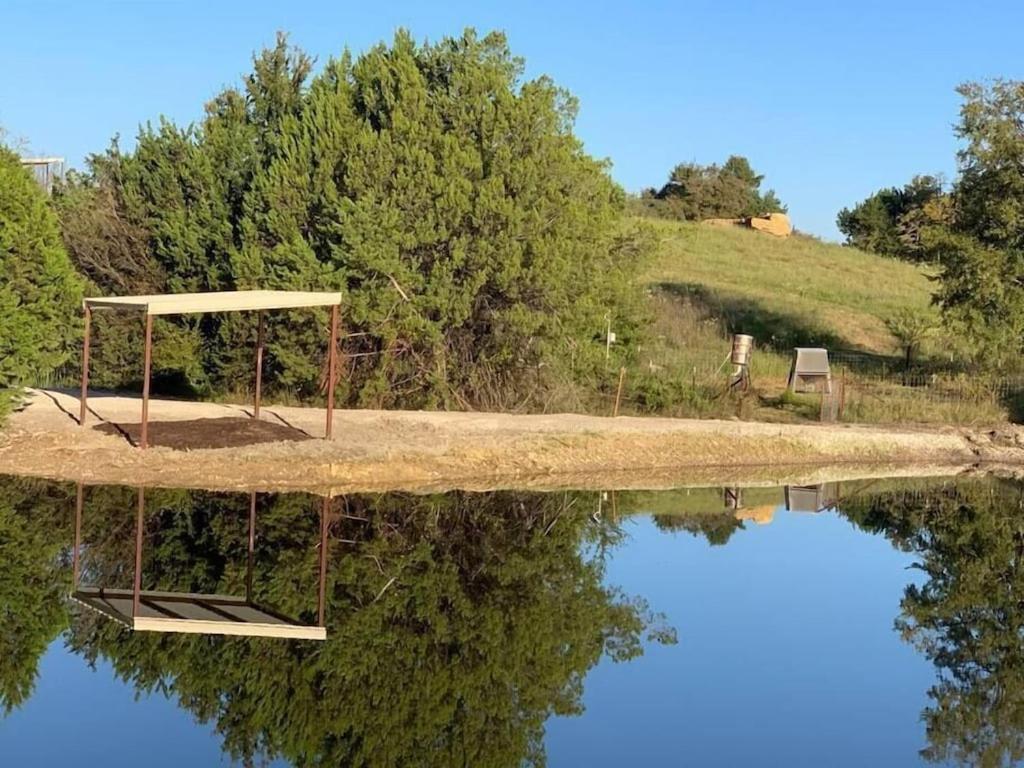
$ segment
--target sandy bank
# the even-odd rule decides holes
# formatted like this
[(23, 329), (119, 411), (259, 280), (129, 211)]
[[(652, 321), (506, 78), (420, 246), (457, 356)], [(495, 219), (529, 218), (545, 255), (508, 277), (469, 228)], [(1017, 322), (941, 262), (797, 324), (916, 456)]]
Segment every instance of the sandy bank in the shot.
[[(159, 446), (141, 452), (128, 441), (139, 420), (139, 400), (130, 397), (90, 395), (90, 424), (84, 429), (77, 425), (78, 399), (66, 393), (34, 390), (23, 409), (12, 415), (0, 436), (0, 474), (21, 474), (91, 483), (232, 489), (329, 491), (420, 490), (519, 488), (653, 488), (719, 484), (773, 484), (884, 476), (954, 474), (983, 462), (1024, 469), (1024, 430), (1008, 425), (997, 429), (884, 427), (853, 425), (785, 425), (732, 421), (583, 416), (574, 414), (524, 415), (477, 413), (337, 410), (333, 440), (323, 440), (324, 410), (273, 406), (264, 408), (264, 419), (275, 434), (263, 443), (225, 438), (230, 447), (177, 449)], [(216, 435), (232, 436), (250, 412), (246, 406), (153, 400), (150, 415), (155, 432), (190, 435), (193, 447), (216, 443)], [(299, 434), (297, 441), (277, 442), (287, 429)]]

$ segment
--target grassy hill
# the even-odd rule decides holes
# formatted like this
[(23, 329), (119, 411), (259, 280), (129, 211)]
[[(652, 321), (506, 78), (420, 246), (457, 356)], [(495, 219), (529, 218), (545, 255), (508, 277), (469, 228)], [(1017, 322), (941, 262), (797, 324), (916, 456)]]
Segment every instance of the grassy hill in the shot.
[(660, 221), (651, 221), (660, 242), (658, 257), (646, 276), (649, 283), (706, 308), (709, 313), (743, 329), (765, 344), (776, 338), (775, 346), (781, 348), (807, 343), (821, 343), (833, 348), (857, 349), (882, 354), (894, 354), (894, 341), (884, 325), (885, 319), (904, 306), (928, 310), (932, 287), (927, 270), (906, 263), (799, 235), (788, 238), (777, 238), (746, 229)]
[[(686, 416), (732, 416), (768, 420), (818, 419), (821, 405), (818, 396), (795, 396), (785, 391), (793, 346), (823, 346), (829, 349), (834, 375), (847, 385), (842, 401), (845, 421), (895, 422), (989, 423), (1007, 418), (1006, 398), (990, 386), (949, 369), (951, 342), (937, 334), (922, 358), (930, 364), (928, 371), (905, 372), (898, 346), (884, 322), (905, 307), (929, 313), (933, 286), (928, 269), (804, 236), (780, 238), (745, 229), (647, 219), (659, 242), (656, 256), (646, 272), (653, 331), (651, 340), (642, 348), (626, 402), (632, 410)], [(726, 395), (731, 334), (748, 333), (757, 340), (750, 370), (756, 396), (738, 398)]]

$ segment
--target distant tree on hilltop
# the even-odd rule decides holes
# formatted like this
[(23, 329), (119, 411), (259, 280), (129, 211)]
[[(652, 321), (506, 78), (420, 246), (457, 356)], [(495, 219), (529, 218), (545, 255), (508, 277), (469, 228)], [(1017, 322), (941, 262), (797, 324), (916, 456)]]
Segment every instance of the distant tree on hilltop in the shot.
[(879, 190), (852, 208), (843, 208), (837, 216), (837, 226), (846, 237), (846, 244), (877, 254), (913, 261), (920, 261), (927, 258), (921, 239), (923, 228), (943, 217), (948, 198), (943, 191), (943, 182), (940, 176), (918, 175), (901, 188), (893, 187)]
[(711, 218), (743, 218), (787, 210), (771, 188), (763, 193), (760, 189), (764, 176), (756, 173), (745, 156), (732, 155), (723, 165), (687, 163), (678, 164), (670, 174), (668, 182), (658, 190), (650, 189), (642, 194), (641, 209), (664, 217), (698, 221)]

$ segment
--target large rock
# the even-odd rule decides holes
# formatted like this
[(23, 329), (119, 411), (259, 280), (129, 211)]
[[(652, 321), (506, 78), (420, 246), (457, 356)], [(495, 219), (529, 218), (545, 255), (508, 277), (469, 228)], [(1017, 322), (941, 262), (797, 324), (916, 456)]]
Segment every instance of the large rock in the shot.
[(792, 232), (792, 226), (787, 215), (782, 213), (772, 213), (762, 217), (751, 217), (747, 223), (752, 229), (781, 237), (788, 237)]

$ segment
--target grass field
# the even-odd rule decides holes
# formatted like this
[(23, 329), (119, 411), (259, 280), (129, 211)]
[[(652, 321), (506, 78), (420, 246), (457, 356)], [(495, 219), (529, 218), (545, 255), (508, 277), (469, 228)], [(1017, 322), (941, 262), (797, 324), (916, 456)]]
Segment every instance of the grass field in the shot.
[[(795, 346), (824, 346), (830, 350), (834, 372), (849, 384), (844, 419), (866, 422), (988, 423), (1007, 419), (1008, 406), (995, 391), (989, 396), (983, 386), (966, 386), (962, 375), (941, 373), (910, 386), (904, 376), (900, 348), (884, 323), (903, 308), (939, 315), (930, 303), (933, 286), (928, 269), (804, 236), (777, 238), (750, 230), (647, 219), (659, 242), (657, 253), (645, 275), (653, 321), (651, 341), (640, 352), (640, 361), (625, 403), (635, 410), (686, 416), (732, 416), (768, 420), (818, 419), (820, 402), (817, 396), (790, 396), (785, 391), (792, 350)], [(731, 334), (748, 333), (756, 339), (750, 372), (757, 396), (738, 398), (724, 395)], [(937, 334), (923, 356), (935, 358), (949, 350), (950, 343)]]
[(857, 349), (884, 354), (895, 353), (894, 340), (885, 327), (885, 319), (904, 307), (929, 310), (932, 287), (927, 270), (905, 263), (803, 236), (777, 238), (749, 230), (651, 220), (660, 242), (658, 257), (648, 271), (647, 281), (670, 292), (689, 296), (729, 322), (743, 322), (763, 346), (775, 336), (777, 346), (790, 347), (797, 343), (823, 343), (835, 348)]

